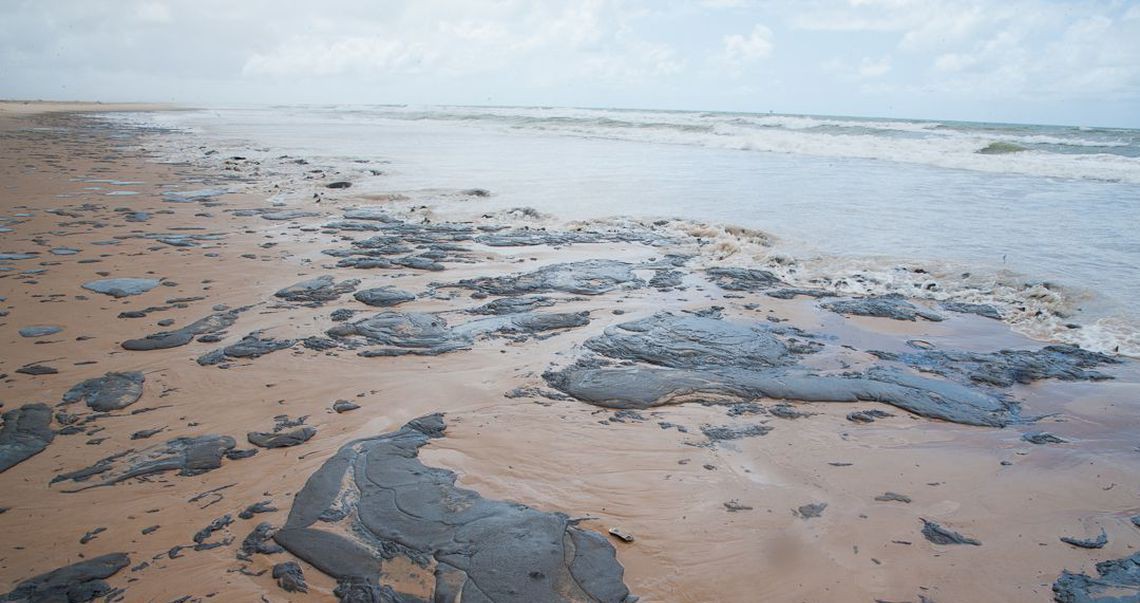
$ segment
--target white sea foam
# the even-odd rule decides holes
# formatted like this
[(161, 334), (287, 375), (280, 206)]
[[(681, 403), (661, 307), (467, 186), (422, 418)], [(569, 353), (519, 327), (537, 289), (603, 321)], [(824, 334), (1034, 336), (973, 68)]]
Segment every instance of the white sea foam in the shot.
[[(504, 130), (530, 130), (553, 134), (812, 156), (872, 159), (959, 169), (1049, 177), (1140, 183), (1140, 131), (988, 124), (756, 114), (556, 108), (472, 107), (322, 107), (280, 109), (301, 116), (317, 113), (328, 119), (345, 122), (374, 122), (386, 120), (430, 121)], [(977, 153), (992, 142), (1008, 142), (1028, 147), (1025, 152), (991, 155)], [(177, 123), (180, 116), (173, 114), (157, 118)], [(1054, 152), (1063, 147), (1069, 152)]]
[(1123, 148), (1131, 146), (1130, 143), (1122, 140), (1099, 140), (1085, 139), (1074, 137), (1060, 137), (1036, 134), (1038, 135), (1010, 136), (998, 136), (997, 139), (1026, 144), (1037, 144), (1082, 147)]

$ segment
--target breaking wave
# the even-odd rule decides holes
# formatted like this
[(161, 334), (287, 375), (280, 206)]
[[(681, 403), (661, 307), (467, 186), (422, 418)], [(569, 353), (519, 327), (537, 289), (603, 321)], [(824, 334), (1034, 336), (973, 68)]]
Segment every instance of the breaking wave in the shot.
[(1026, 147), (1021, 146), (1010, 142), (996, 141), (998, 142), (993, 142), (978, 150), (977, 152), (981, 154), (988, 154), (993, 155), (1019, 152), (1026, 151)]
[(1140, 130), (1018, 125), (762, 114), (596, 109), (461, 107), (374, 107), (370, 108), (324, 108), (316, 111), (331, 111), (345, 120), (381, 119), (446, 122), (493, 128), (527, 130), (558, 134), (738, 150), (884, 160), (959, 169), (1038, 176), (1140, 183)]

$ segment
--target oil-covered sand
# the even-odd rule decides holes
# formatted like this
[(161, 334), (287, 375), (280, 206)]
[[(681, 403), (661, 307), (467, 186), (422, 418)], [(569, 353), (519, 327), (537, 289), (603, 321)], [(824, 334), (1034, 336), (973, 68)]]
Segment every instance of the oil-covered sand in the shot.
[[(478, 206), (488, 191), (400, 191), (356, 197), (351, 182), (384, 180), (382, 163), (339, 172), (295, 156), (255, 161), (200, 150), (202, 161), (162, 164), (150, 149), (172, 133), (122, 128), (75, 112), (1, 114), (0, 355), (0, 594), (0, 600), (245, 601), (1031, 601), (1137, 597), (1140, 495), (1140, 374), (1132, 360), (1024, 339), (985, 309), (894, 298), (849, 299), (828, 290), (792, 286), (761, 270), (721, 266), (701, 232), (661, 221), (556, 230), (527, 228), (526, 211), (481, 216)], [(437, 214), (432, 201), (466, 199), (464, 216)]]

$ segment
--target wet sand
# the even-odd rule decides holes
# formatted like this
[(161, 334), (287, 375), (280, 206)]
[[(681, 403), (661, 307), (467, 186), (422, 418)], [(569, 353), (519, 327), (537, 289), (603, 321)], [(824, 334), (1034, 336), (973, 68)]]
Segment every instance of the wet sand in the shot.
[[(235, 558), (242, 541), (260, 520), (280, 528), (307, 479), (349, 442), (393, 432), (415, 417), (444, 412), (446, 433), (420, 449), (420, 462), (456, 472), (459, 484), (490, 500), (506, 500), (584, 520), (579, 527), (605, 534), (612, 527), (635, 536), (630, 544), (608, 536), (630, 592), (644, 601), (1043, 601), (1063, 570), (1091, 573), (1096, 562), (1132, 555), (1140, 537), (1130, 518), (1140, 512), (1139, 374), (1133, 361), (1097, 367), (1112, 381), (1037, 381), (1000, 390), (1035, 421), (994, 428), (938, 421), (875, 402), (789, 404), (812, 415), (793, 419), (773, 415), (773, 399), (670, 404), (624, 414), (555, 393), (543, 374), (591, 354), (583, 345), (608, 327), (667, 311), (679, 315), (720, 305), (725, 320), (801, 328), (820, 348), (802, 358), (803, 366), (818, 371), (861, 370), (881, 362), (867, 351), (913, 352), (915, 339), (944, 350), (1040, 349), (1044, 345), (1015, 334), (998, 320), (937, 310), (947, 319), (935, 322), (839, 315), (809, 296), (782, 300), (757, 292), (723, 290), (699, 270), (715, 264), (715, 254), (697, 241), (576, 243), (496, 247), (466, 240), (440, 253), (444, 270), (335, 267), (339, 258), (320, 253), (379, 234), (329, 228), (349, 207), (376, 206), (405, 224), (444, 220), (434, 203), (451, 207), (462, 197), (467, 217), (478, 216), (479, 195), (453, 191), (392, 191), (391, 199), (361, 198), (329, 182), (383, 178), (383, 165), (337, 174), (284, 157), (272, 166), (200, 152), (207, 162), (158, 163), (157, 141), (182, 134), (131, 130), (62, 109), (58, 112), (4, 111), (0, 118), (0, 178), (4, 202), (0, 252), (35, 256), (0, 261), (2, 412), (37, 402), (80, 417), (70, 436), (58, 414), (50, 429), (59, 432), (43, 451), (0, 473), (0, 593), (35, 575), (106, 553), (128, 553), (131, 565), (107, 579), (123, 601), (224, 600), (333, 601), (337, 580), (301, 561), (309, 594), (285, 593), (269, 575), (273, 565), (295, 558), (288, 552)], [(492, 300), (446, 284), (596, 258), (630, 262), (645, 281), (661, 270), (645, 267), (673, 252), (696, 255), (679, 267), (679, 287), (619, 287), (599, 295), (543, 292), (557, 303), (538, 312), (589, 313), (589, 325), (546, 331), (478, 334), (464, 348), (433, 356), (362, 357), (351, 344), (315, 350), (300, 341), (382, 311), (437, 313), (453, 326), (480, 318), (465, 311)], [(99, 481), (49, 483), (53, 477), (126, 450), (139, 450), (183, 436), (228, 435), (247, 450), (246, 432), (272, 432), (276, 416), (304, 417), (317, 435), (295, 447), (268, 449), (197, 475), (160, 473), (72, 493), (64, 492)], [(346, 294), (318, 305), (287, 302), (273, 292), (320, 275), (360, 280), (356, 290), (392, 285), (418, 297), (392, 308), (370, 308)], [(100, 417), (81, 403), (55, 407), (74, 384), (113, 371), (144, 373), (143, 395), (135, 404)], [(124, 351), (121, 342), (179, 328), (211, 314), (244, 308), (215, 340), (150, 351)], [(380, 583), (431, 600), (431, 574), (400, 556), (375, 563)], [(229, 357), (218, 368), (195, 360), (255, 332), (295, 344), (256, 358)], [(128, 277), (162, 280), (146, 293), (116, 298), (80, 288), (92, 279)], [(981, 546), (933, 544), (922, 536), (923, 518), (981, 541)], [(767, 434), (717, 442), (702, 433), (701, 426), (770, 426)], [(227, 513), (236, 521), (205, 541), (224, 545), (193, 551), (195, 532)], [(1109, 543), (1091, 551), (1059, 542), (1059, 536), (1094, 538), (1103, 528)], [(164, 193), (203, 189), (232, 190), (184, 204)], [(866, 424), (850, 421), (847, 414), (872, 408), (892, 414)], [(237, 513), (262, 500), (278, 509), (243, 521)], [(241, 209), (317, 214), (271, 221)], [(1034, 445), (1021, 436), (1045, 430), (1066, 443)], [(62, 327), (58, 333), (25, 338), (17, 330), (32, 326)], [(270, 205), (275, 185), (295, 193), (280, 206)], [(30, 376), (17, 369), (47, 365), (58, 373)], [(344, 414), (330, 410), (337, 399), (361, 406)], [(348, 323), (332, 321), (332, 311), (355, 310)], [(826, 502), (817, 518), (798, 508)], [(148, 310), (142, 318), (119, 318), (121, 312)], [(132, 434), (162, 428), (157, 434), (132, 441)], [(875, 500), (890, 491), (911, 500)], [(498, 216), (473, 222), (475, 228), (498, 223)], [(425, 245), (407, 234), (407, 246)]]

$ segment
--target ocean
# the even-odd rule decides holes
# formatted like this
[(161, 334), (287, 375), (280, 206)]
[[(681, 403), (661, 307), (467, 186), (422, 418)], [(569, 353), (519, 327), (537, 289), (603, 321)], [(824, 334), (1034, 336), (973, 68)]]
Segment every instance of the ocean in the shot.
[[(668, 218), (767, 233), (762, 243), (751, 235), (723, 247), (722, 263), (768, 267), (792, 281), (854, 294), (901, 292), (914, 296), (995, 304), (1015, 330), (1040, 339), (1078, 344), (1093, 350), (1140, 355), (1140, 130), (916, 120), (708, 112), (508, 107), (283, 106), (275, 107), (224, 107), (107, 117), (185, 131), (180, 148), (164, 150), (174, 160), (195, 160), (207, 146), (224, 154), (307, 157), (350, 166), (358, 160), (383, 161), (384, 176), (364, 182), (361, 193), (484, 188), (494, 194), (471, 202), (487, 213), (528, 206), (556, 221)], [(440, 204), (458, 204), (441, 196)]]

